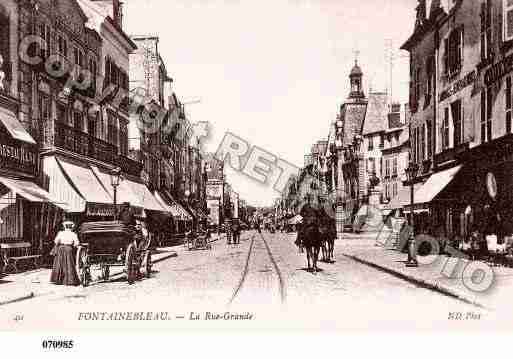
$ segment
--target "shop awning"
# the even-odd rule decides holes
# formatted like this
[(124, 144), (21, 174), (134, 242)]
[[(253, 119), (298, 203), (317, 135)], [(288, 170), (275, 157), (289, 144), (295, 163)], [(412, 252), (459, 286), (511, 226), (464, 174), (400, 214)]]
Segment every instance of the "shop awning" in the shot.
[(4, 108), (0, 107), (0, 121), (5, 127), (12, 137), (17, 140), (32, 144), (36, 144), (36, 142), (19, 121), (15, 113), (11, 111)]
[(88, 202), (92, 203), (113, 204), (113, 199), (108, 192), (107, 192), (94, 174), (92, 170), (89, 166), (85, 165), (74, 164), (62, 159), (58, 159), (58, 162), (64, 171), (75, 186), (81, 196)]
[(164, 201), (164, 196), (162, 195), (157, 191), (154, 194), (154, 195), (156, 199), (163, 208), (170, 213), (174, 218), (179, 219), (180, 219), (181, 213), (178, 208), (177, 208), (171, 204), (168, 204), (165, 199)]
[(32, 202), (38, 202), (49, 203), (54, 205), (66, 211), (70, 210), (69, 209), (67, 203), (61, 202), (55, 198), (49, 193), (34, 183), (29, 181), (0, 177), (0, 183), (6, 186), (9, 190), (18, 195)]
[[(126, 179), (121, 179), (118, 186), (116, 190), (116, 203), (121, 204), (127, 202), (133, 207), (143, 208), (143, 204), (141, 202), (139, 197), (132, 191), (131, 187)], [(111, 175), (99, 169), (95, 166), (91, 166), (92, 171), (97, 177), (102, 184), (107, 193), (113, 198), (114, 196), (114, 190), (111, 184)]]
[[(113, 215), (114, 212), (113, 199), (105, 189), (88, 165), (54, 156), (44, 157), (43, 169), (46, 176), (49, 180), (49, 191), (52, 196), (58, 199), (59, 202), (66, 202), (69, 206), (69, 212), (78, 213), (86, 211), (86, 204), (88, 207), (87, 212), (91, 215)], [(91, 209), (94, 204), (98, 209)]]
[[(389, 203), (384, 205), (384, 209), (391, 210), (403, 208), (411, 204), (411, 186), (400, 186), (397, 195), (391, 199)], [(419, 183), (414, 185), (414, 198), (417, 198), (416, 193), (423, 185)]]
[(419, 190), (414, 193), (414, 203), (419, 204), (430, 203), (453, 179), (463, 166), (461, 165), (455, 167), (438, 172), (433, 174), (422, 186)]
[(165, 197), (167, 201), (168, 204), (176, 210), (179, 214), (177, 218), (179, 220), (188, 221), (192, 221), (193, 219), (191, 215), (176, 201), (174, 199), (170, 193), (166, 191), (165, 193)]
[(138, 198), (144, 209), (154, 211), (158, 211), (169, 212), (161, 206), (157, 200), (149, 190), (145, 184), (129, 180), (125, 180), (130, 187), (133, 192)]

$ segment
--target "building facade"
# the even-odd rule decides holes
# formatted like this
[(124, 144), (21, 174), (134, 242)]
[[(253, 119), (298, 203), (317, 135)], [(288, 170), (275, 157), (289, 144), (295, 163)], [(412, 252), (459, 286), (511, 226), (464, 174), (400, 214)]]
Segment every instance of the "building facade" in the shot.
[[(511, 217), (511, 100), (511, 63), (510, 59), (513, 28), (509, 19), (511, 9), (507, 1), (498, 0), (468, 1), (459, 0), (445, 6), (438, 1), (433, 1), (428, 15), (425, 1), (419, 1), (415, 30), (403, 47), (410, 52), (412, 60), (411, 82), (412, 132), (412, 161), (423, 164), (430, 159), (428, 151), (432, 151), (431, 169), (427, 171), (421, 165), (414, 180), (422, 185), (414, 193), (415, 226), (417, 231), (425, 231), (451, 238), (460, 238), (466, 236), (474, 229), (484, 234), (508, 235), (512, 232)], [(422, 102), (430, 92), (433, 109), (433, 124), (432, 136), (417, 134), (414, 129), (420, 116), (418, 111), (426, 106)], [(434, 57), (434, 66), (421, 60)], [(425, 46), (429, 47), (429, 56), (421, 56)]]

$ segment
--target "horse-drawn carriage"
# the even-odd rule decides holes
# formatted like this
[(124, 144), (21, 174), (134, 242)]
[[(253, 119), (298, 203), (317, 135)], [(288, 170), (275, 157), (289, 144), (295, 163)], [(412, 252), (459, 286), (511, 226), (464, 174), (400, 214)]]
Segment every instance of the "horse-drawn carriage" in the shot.
[(110, 267), (116, 266), (123, 267), (129, 284), (133, 283), (140, 273), (140, 270), (144, 265), (146, 277), (150, 277), (152, 263), (151, 259), (150, 240), (143, 237), (142, 233), (130, 226), (118, 221), (109, 221), (105, 222), (90, 222), (82, 224), (78, 232), (80, 243), (76, 255), (76, 261), (77, 273), (83, 286), (87, 286), (91, 280), (90, 270), (92, 266), (96, 266), (100, 268), (102, 273), (102, 279), (108, 280), (110, 273)]
[(186, 233), (186, 240), (185, 242), (187, 245), (188, 250), (197, 250), (204, 249), (211, 250), (212, 246), (209, 242), (209, 231), (205, 231), (207, 232), (200, 232), (196, 233), (190, 232)]

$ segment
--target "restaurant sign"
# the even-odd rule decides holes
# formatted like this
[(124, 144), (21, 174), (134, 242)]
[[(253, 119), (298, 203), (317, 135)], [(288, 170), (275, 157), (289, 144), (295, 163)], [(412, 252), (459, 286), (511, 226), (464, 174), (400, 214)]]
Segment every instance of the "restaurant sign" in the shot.
[(477, 70), (473, 70), (467, 74), (461, 79), (455, 82), (449, 87), (445, 89), (441, 92), (439, 96), (439, 100), (442, 101), (461, 91), (462, 90), (475, 82), (477, 78)]
[(38, 152), (36, 147), (13, 142), (7, 143), (0, 143), (0, 170), (9, 170), (23, 172), (32, 175), (36, 175), (38, 166)]
[(495, 82), (501, 78), (507, 73), (513, 70), (513, 54), (510, 54), (502, 60), (488, 69), (485, 74), (484, 79), (485, 85), (489, 85)]

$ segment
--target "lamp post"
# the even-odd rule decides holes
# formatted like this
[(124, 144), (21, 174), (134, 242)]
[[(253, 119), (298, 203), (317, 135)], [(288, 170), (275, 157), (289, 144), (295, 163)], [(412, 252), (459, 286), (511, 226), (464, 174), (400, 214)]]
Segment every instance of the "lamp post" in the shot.
[(345, 188), (344, 171), (343, 167), (345, 159), (344, 158), (343, 135), (343, 122), (338, 115), (336, 123), (336, 136), (335, 143), (337, 167), (337, 173), (336, 194), (335, 198), (336, 206), (336, 216), (337, 234), (337, 238), (341, 240), (343, 235), (345, 224)]
[(117, 167), (111, 171), (111, 184), (113, 188), (113, 194), (114, 214), (114, 220), (117, 220), (117, 187), (119, 186), (121, 179), (121, 168)]
[(414, 185), (413, 180), (417, 172), (418, 168), (417, 164), (416, 164), (411, 161), (405, 170), (408, 180), (410, 184), (410, 213), (409, 222), (410, 230), (407, 244), (408, 246), (408, 259), (405, 266), (417, 267), (418, 265), (416, 254), (415, 234), (414, 227), (414, 214), (413, 210), (414, 204)]

